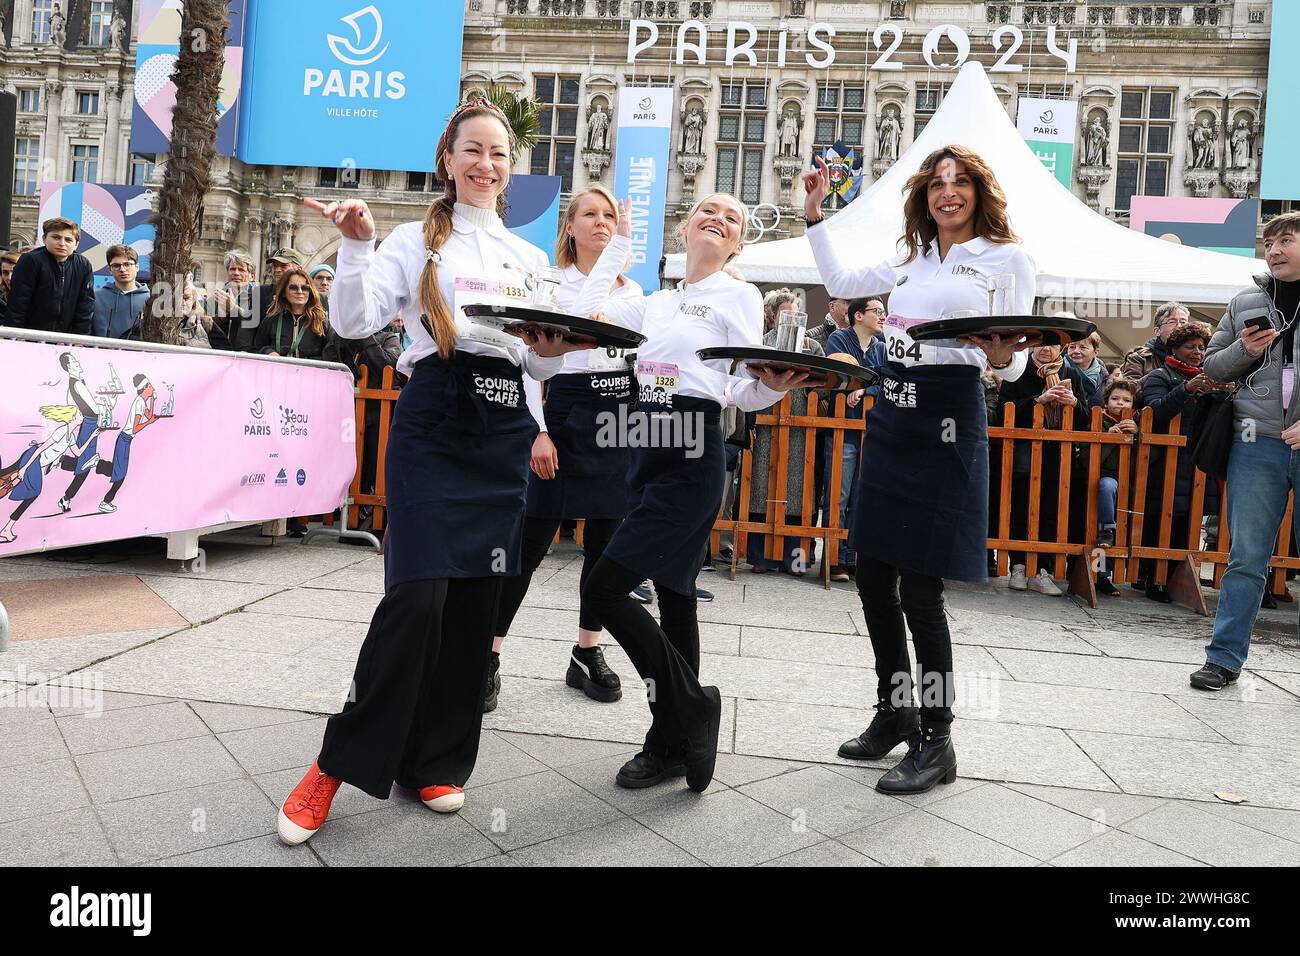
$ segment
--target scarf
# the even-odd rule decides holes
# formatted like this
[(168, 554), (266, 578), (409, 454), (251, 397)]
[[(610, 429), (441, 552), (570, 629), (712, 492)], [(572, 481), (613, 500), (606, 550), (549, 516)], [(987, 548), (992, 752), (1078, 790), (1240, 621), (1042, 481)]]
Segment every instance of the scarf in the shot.
[[(1043, 364), (1039, 363), (1037, 357), (1033, 359), (1038, 375), (1045, 380), (1044, 392), (1060, 384), (1061, 379), (1060, 373), (1064, 363), (1064, 357), (1058, 355), (1054, 362)], [(1044, 407), (1044, 418), (1046, 426), (1053, 428), (1058, 427), (1060, 423), (1060, 406), (1053, 404)]]
[(1190, 365), (1179, 360), (1170, 354), (1166, 357), (1165, 364), (1171, 368), (1190, 378), (1203, 373), (1203, 368)]

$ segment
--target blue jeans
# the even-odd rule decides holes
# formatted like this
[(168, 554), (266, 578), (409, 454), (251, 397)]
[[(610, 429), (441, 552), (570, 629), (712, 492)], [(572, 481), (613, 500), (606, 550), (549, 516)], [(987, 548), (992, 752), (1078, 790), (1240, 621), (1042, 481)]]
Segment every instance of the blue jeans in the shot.
[(1260, 437), (1253, 442), (1234, 441), (1230, 453), (1227, 490), (1228, 525), (1231, 536), (1229, 563), (1221, 581), (1220, 594), (1211, 642), (1206, 648), (1207, 660), (1235, 672), (1240, 671), (1247, 658), (1252, 632), (1266, 584), (1267, 568), (1286, 507), (1288, 490), (1300, 486), (1300, 458), (1280, 438)]
[[(851, 529), (857, 498), (856, 490), (857, 484), (856, 480), (860, 450), (859, 440), (856, 433), (846, 433), (842, 454), (842, 473), (839, 504), (839, 527)], [(849, 568), (856, 564), (856, 555), (849, 545), (848, 539), (843, 539), (840, 545), (838, 565)]]
[(1116, 525), (1118, 482), (1116, 478), (1108, 477), (1100, 477), (1097, 495), (1097, 503), (1099, 527), (1103, 529), (1114, 529)]

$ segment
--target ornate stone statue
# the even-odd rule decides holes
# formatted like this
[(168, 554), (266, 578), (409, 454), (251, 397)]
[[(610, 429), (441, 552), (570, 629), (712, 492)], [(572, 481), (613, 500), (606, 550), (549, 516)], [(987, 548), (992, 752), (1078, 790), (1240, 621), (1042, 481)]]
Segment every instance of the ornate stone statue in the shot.
[(1246, 119), (1241, 118), (1232, 132), (1230, 146), (1231, 159), (1230, 168), (1239, 169), (1248, 169), (1253, 161), (1253, 133)]
[(877, 159), (892, 163), (898, 159), (901, 128), (897, 109), (891, 107), (885, 110), (880, 117), (877, 128)]
[(112, 47), (119, 50), (125, 50), (127, 46), (127, 38), (128, 26), (120, 11), (115, 8), (110, 24), (110, 42)]
[(791, 109), (783, 113), (779, 129), (778, 156), (798, 156), (799, 150), (800, 120), (796, 109)]
[(1202, 117), (1199, 123), (1190, 134), (1193, 156), (1191, 167), (1195, 169), (1217, 169), (1217, 130), (1212, 126), (1209, 117)]
[(588, 147), (593, 150), (608, 151), (608, 134), (610, 123), (610, 114), (605, 111), (603, 104), (597, 103), (595, 110), (588, 116)]
[(61, 11), (60, 5), (55, 1), (49, 21), (49, 45), (56, 48), (63, 48), (66, 42), (66, 18)]
[(1109, 139), (1107, 127), (1102, 123), (1100, 115), (1094, 114), (1086, 129), (1084, 166), (1104, 167), (1109, 165), (1108, 160)]
[(684, 117), (683, 121), (682, 152), (693, 155), (701, 155), (704, 120), (703, 113), (698, 105), (694, 105)]

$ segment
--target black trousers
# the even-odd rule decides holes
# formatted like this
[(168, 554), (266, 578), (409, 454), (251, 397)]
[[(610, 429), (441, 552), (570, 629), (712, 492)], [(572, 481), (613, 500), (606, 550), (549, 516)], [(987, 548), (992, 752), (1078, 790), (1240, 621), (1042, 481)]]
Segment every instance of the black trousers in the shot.
[(645, 751), (667, 757), (679, 754), (687, 737), (699, 728), (708, 715), (709, 700), (702, 692), (698, 677), (700, 658), (696, 599), (655, 584), (661, 621), (657, 624), (647, 609), (629, 596), (631, 590), (642, 582), (641, 575), (603, 556), (597, 563), (583, 589), (583, 603), (589, 603), (606, 628), (625, 651), (646, 686), (647, 697), (653, 720), (645, 741)]
[[(527, 517), (524, 522), (520, 575), (504, 578), (496, 621), (495, 636), (506, 636), (528, 590), (533, 575), (541, 563), (563, 520), (559, 518), (537, 518)], [(580, 595), (592, 571), (622, 519), (590, 519), (584, 519), (583, 548), (584, 558), (580, 576)], [(580, 596), (579, 626), (583, 630), (600, 632), (603, 627), (585, 597)]]
[(355, 668), (352, 691), (341, 712), (329, 719), (318, 761), (321, 770), (381, 799), (387, 798), (394, 782), (413, 789), (442, 784), (463, 786), (474, 769), (478, 751), (482, 716), (482, 695), (502, 578), (414, 580), (392, 587), (377, 607)]
[(948, 724), (952, 722), (952, 706), (955, 695), (951, 638), (944, 609), (942, 578), (902, 570), (859, 553), (855, 577), (874, 654), (878, 685), (878, 698), (895, 706), (909, 706), (913, 704), (912, 673), (907, 647), (907, 630), (911, 631), (915, 646), (921, 687), (920, 713), (923, 720)]

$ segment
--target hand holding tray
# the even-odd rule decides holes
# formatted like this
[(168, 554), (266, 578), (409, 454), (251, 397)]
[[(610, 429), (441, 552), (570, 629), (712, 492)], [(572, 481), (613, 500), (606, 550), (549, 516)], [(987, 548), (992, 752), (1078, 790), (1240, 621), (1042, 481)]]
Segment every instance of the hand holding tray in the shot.
[(704, 361), (719, 359), (740, 361), (750, 369), (770, 368), (779, 372), (797, 370), (809, 372), (811, 377), (800, 387), (809, 388), (848, 390), (867, 387), (876, 383), (879, 377), (876, 372), (852, 363), (820, 357), (807, 353), (780, 350), (759, 346), (729, 347), (703, 348), (696, 353)]
[(566, 341), (582, 344), (594, 343), (598, 348), (635, 348), (645, 341), (644, 335), (614, 324), (528, 306), (504, 305), (476, 303), (464, 306), (465, 315), (477, 322), (496, 328), (521, 338), (527, 333), (560, 332)]

